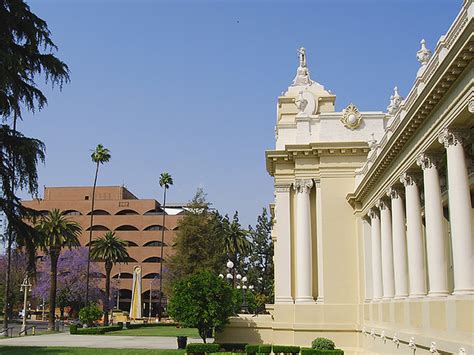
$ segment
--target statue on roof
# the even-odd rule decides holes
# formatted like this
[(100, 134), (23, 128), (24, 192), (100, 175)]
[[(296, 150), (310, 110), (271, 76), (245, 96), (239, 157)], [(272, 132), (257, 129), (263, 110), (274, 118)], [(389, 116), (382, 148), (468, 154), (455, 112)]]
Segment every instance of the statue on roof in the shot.
[(296, 76), (293, 81), (291, 86), (308, 86), (313, 84), (315, 82), (310, 79), (309, 69), (308, 71), (306, 60), (306, 51), (304, 47), (300, 47), (297, 51), (299, 59), (299, 67), (298, 67)]

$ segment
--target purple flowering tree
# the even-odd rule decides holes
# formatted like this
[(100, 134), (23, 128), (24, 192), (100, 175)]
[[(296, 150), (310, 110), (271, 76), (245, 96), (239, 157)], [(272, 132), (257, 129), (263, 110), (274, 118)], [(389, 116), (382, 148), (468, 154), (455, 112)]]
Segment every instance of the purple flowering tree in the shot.
[[(88, 256), (88, 251), (86, 247), (80, 247), (71, 250), (66, 249), (62, 251), (58, 260), (57, 295), (57, 304), (61, 311), (61, 316), (63, 316), (65, 307), (71, 307), (70, 314), (76, 314), (85, 303), (86, 299), (87, 268)], [(50, 260), (48, 256), (44, 256), (38, 267), (38, 271), (36, 283), (32, 290), (32, 294), (38, 301), (47, 300), (49, 296), (50, 280), (49, 274), (50, 266)], [(100, 277), (99, 266), (95, 263), (91, 263), (90, 274), (98, 276), (90, 278), (89, 300), (97, 302), (103, 299), (103, 293), (99, 287)]]

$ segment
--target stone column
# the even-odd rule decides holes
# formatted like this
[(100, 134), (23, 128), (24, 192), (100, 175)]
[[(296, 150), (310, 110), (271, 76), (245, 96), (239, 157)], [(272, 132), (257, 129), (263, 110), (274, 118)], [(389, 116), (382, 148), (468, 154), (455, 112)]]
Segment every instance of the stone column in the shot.
[(407, 256), (406, 231), (405, 216), (403, 201), (398, 189), (391, 187), (386, 194), (391, 198), (392, 222), (393, 250), (394, 260), (395, 298), (403, 298), (408, 296), (408, 279)]
[(426, 295), (426, 277), (424, 259), (424, 253), (420, 195), (418, 184), (415, 174), (411, 173), (405, 173), (399, 178), (405, 187), (406, 215), (407, 237), (407, 247), (410, 290), (409, 295), (414, 298), (418, 297), (422, 297)]
[(383, 299), (390, 299), (394, 297), (394, 274), (393, 255), (392, 232), (391, 213), (388, 205), (386, 201), (382, 199), (378, 201), (377, 206), (380, 210), (381, 230), (381, 246), (383, 289)]
[(368, 214), (371, 220), (371, 241), (372, 249), (371, 247), (372, 257), (372, 269), (373, 291), (373, 300), (380, 300), (382, 297), (382, 271), (381, 248), (380, 219), (378, 209), (372, 208)]
[(276, 233), (275, 256), (275, 304), (289, 303), (293, 303), (291, 288), (292, 282), (291, 278), (292, 272), (291, 233), (290, 214), (290, 185), (275, 185), (275, 227)]
[(318, 290), (317, 303), (324, 303), (324, 287), (323, 248), (323, 230), (322, 226), (323, 222), (322, 215), (322, 204), (321, 185), (320, 181), (315, 181), (316, 193), (316, 232), (317, 254), (317, 261), (318, 283)]
[(373, 297), (372, 259), (371, 240), (371, 232), (370, 217), (367, 215), (360, 220), (364, 241), (364, 261), (365, 281), (364, 283), (365, 287), (365, 291), (364, 302), (369, 302)]
[(297, 194), (296, 201), (297, 206), (296, 217), (296, 290), (295, 303), (303, 303), (314, 302), (312, 295), (312, 260), (311, 256), (312, 252), (311, 243), (311, 226), (310, 203), (310, 192), (313, 185), (313, 181), (309, 179), (295, 181), (295, 189)]
[(417, 159), (417, 163), (423, 170), (425, 208), (426, 242), (429, 283), (430, 287), (428, 296), (448, 296), (447, 263), (446, 251), (447, 245), (443, 229), (443, 212), (441, 194), (440, 181), (438, 171), (439, 158), (431, 154), (423, 153)]
[(467, 166), (462, 141), (461, 132), (448, 129), (444, 129), (439, 136), (439, 142), (444, 144), (447, 154), (449, 208), (450, 224), (453, 254), (454, 280), (454, 290), (453, 294), (470, 294), (474, 293), (474, 288), (473, 273), (474, 269), (473, 254), (473, 230), (471, 216), (471, 202), (469, 182), (467, 171)]

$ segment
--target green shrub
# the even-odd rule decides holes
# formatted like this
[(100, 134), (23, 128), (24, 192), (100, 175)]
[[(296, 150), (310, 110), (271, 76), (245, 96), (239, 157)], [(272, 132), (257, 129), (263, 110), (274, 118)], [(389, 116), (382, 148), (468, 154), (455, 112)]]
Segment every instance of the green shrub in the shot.
[(321, 338), (316, 338), (312, 343), (312, 347), (313, 349), (322, 350), (334, 350), (335, 348), (335, 344), (332, 340), (325, 338)]
[(258, 351), (259, 353), (264, 354), (270, 354), (272, 350), (272, 345), (270, 344), (263, 344), (259, 346)]
[(275, 354), (280, 353), (286, 353), (297, 354), (300, 352), (300, 348), (299, 346), (295, 346), (277, 345), (273, 345), (273, 351)]
[(76, 324), (72, 324), (71, 326), (70, 324), (69, 331), (70, 329), (70, 334), (77, 334), (77, 328), (78, 328)]
[(70, 328), (70, 334), (87, 335), (99, 335), (104, 334), (109, 332), (122, 330), (123, 326), (121, 325), (106, 326), (100, 327), (79, 328), (78, 329), (76, 325), (71, 325)]
[(198, 354), (211, 353), (218, 352), (220, 347), (220, 345), (215, 343), (213, 344), (193, 343), (187, 344), (186, 351), (187, 354), (191, 353)]
[(92, 304), (87, 307), (82, 308), (79, 312), (79, 318), (81, 322), (86, 324), (90, 326), (93, 325), (94, 321), (95, 321), (101, 318), (102, 314), (102, 312), (99, 307), (95, 304)]
[(259, 350), (259, 345), (255, 345), (249, 344), (245, 346), (245, 352), (248, 354), (254, 354), (258, 352)]
[(241, 352), (245, 351), (247, 344), (245, 343), (221, 343), (220, 346), (221, 347), (220, 350), (224, 352)]
[(301, 355), (343, 355), (344, 353), (344, 351), (340, 349), (326, 350), (317, 349), (305, 348), (301, 348)]

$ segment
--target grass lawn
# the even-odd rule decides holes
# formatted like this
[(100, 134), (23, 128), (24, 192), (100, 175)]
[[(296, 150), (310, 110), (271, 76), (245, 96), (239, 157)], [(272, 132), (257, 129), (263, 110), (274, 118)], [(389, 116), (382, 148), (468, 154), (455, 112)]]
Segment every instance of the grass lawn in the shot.
[(87, 348), (51, 347), (27, 347), (5, 346), (0, 346), (0, 354), (5, 355), (27, 354), (54, 355), (62, 354), (69, 355), (87, 355), (91, 354), (112, 355), (118, 354), (122, 355), (143, 355), (147, 354), (168, 355), (182, 355), (186, 352), (183, 350), (167, 350), (155, 349), (151, 350), (145, 349), (107, 349)]
[(106, 333), (106, 335), (114, 336), (116, 335), (139, 336), (185, 336), (199, 338), (199, 334), (197, 329), (193, 328), (177, 328), (173, 326), (159, 326), (155, 327), (147, 327), (135, 329), (127, 329)]

